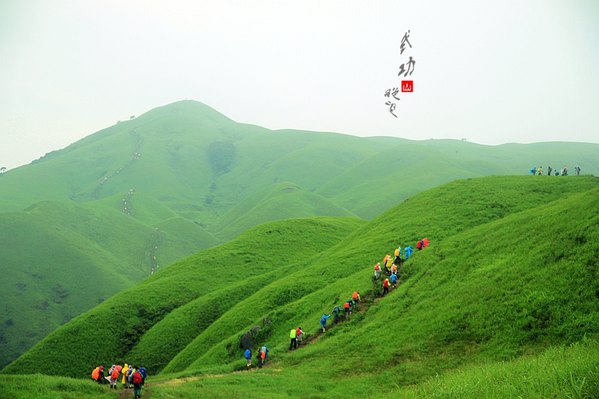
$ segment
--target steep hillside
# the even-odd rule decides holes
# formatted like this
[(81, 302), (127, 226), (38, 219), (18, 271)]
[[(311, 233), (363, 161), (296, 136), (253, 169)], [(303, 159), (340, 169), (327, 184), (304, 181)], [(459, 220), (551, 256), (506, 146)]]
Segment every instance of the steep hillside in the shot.
[[(201, 253), (167, 269), (142, 284), (115, 297), (55, 332), (3, 371), (7, 373), (56, 372), (56, 364), (69, 364), (57, 372), (65, 375), (86, 375), (92, 363), (120, 361), (149, 362), (151, 373), (183, 372), (187, 374), (230, 371), (244, 367), (239, 346), (240, 336), (255, 326), (262, 327), (256, 343), (268, 342), (275, 368), (292, 369), (284, 374), (295, 382), (284, 386), (290, 396), (300, 396), (308, 390), (302, 382), (319, 376), (324, 392), (330, 390), (340, 396), (346, 386), (355, 386), (356, 373), (369, 386), (360, 388), (368, 392), (374, 387), (387, 394), (455, 368), (513, 359), (523, 355), (538, 355), (548, 347), (574, 343), (599, 334), (598, 279), (595, 259), (599, 256), (599, 186), (595, 178), (563, 179), (535, 179), (528, 177), (496, 177), (458, 181), (423, 193), (408, 200), (339, 241), (320, 242), (321, 229), (308, 230), (297, 221), (281, 222), (276, 230), (268, 225), (243, 235), (233, 243)], [(371, 265), (399, 244), (412, 243), (426, 235), (433, 242), (429, 248), (415, 254), (404, 264), (402, 285), (386, 297), (373, 300)], [(365, 298), (352, 320), (333, 327), (321, 338), (318, 323), (320, 316), (344, 300), (357, 288)], [(315, 339), (303, 349), (287, 353), (289, 328), (300, 325)], [(288, 228), (296, 229), (294, 234), (281, 234)], [(103, 346), (88, 345), (101, 339)], [(266, 235), (269, 243), (257, 244)]]
[(87, 309), (91, 308), (150, 274), (151, 270), (170, 263), (192, 252), (207, 234), (191, 222), (172, 219), (152, 228), (114, 211), (100, 207), (96, 210), (74, 204), (54, 201), (39, 203), (21, 212), (0, 212), (0, 238), (3, 247), (0, 268), (3, 277), (0, 283), (0, 297), (4, 306), (0, 319), (0, 351), (2, 357), (0, 365), (5, 365), (56, 328)]
[[(6, 372), (38, 372), (80, 376), (86, 375), (90, 363), (108, 362), (116, 356), (123, 360), (141, 360), (129, 352), (136, 346), (140, 347), (139, 341), (146, 331), (154, 332), (153, 326), (174, 310), (186, 304), (193, 310), (192, 315), (181, 308), (180, 318), (175, 315), (170, 319), (183, 324), (180, 328), (175, 327), (176, 334), (169, 334), (169, 341), (150, 349), (160, 365), (160, 357), (187, 343), (236, 301), (241, 300), (260, 286), (286, 273), (289, 267), (315, 255), (334, 244), (361, 224), (358, 218), (347, 219), (319, 218), (271, 223), (255, 228), (229, 243), (202, 252), (157, 273), (144, 282), (109, 299), (91, 311), (76, 318), (47, 337), (15, 362), (5, 368)], [(63, 364), (65, 368), (57, 369), (57, 364)], [(161, 347), (165, 353), (154, 352)], [(194, 309), (195, 304), (206, 305)], [(77, 359), (72, 358), (77, 353)]]

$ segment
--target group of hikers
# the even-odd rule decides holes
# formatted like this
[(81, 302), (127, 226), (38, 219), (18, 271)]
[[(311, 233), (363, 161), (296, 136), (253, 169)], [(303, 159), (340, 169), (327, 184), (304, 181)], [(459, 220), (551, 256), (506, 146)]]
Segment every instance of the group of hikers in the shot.
[[(399, 280), (398, 271), (398, 267), (406, 260), (410, 258), (414, 250), (410, 245), (403, 249), (403, 259), (402, 256), (402, 249), (400, 245), (394, 251), (394, 257), (388, 254), (384, 257), (382, 262), (385, 273), (387, 277), (382, 282), (382, 291), (381, 296), (385, 296), (389, 291), (389, 287), (397, 288)], [(331, 315), (335, 324), (341, 320), (343, 314), (345, 319), (350, 319), (354, 309), (361, 300), (360, 291), (354, 291), (350, 299), (343, 303), (343, 312), (340, 305), (335, 305), (330, 315), (325, 313), (320, 317), (320, 324), (323, 333), (326, 332), (327, 322)], [(429, 246), (430, 242), (428, 238), (423, 238), (416, 243), (417, 250), (421, 250)], [(380, 261), (374, 267), (374, 282), (378, 281), (381, 276), (382, 269)]]
[[(389, 291), (390, 286), (396, 289), (399, 281), (398, 272), (398, 268), (405, 260), (409, 259), (414, 251), (413, 247), (409, 245), (402, 249), (399, 245), (394, 251), (394, 256), (387, 254), (384, 258), (382, 262), (378, 262), (374, 267), (374, 281), (375, 283), (380, 279), (383, 267), (387, 277), (382, 283), (383, 290), (381, 296), (385, 296)], [(335, 305), (330, 315), (324, 312), (320, 319), (320, 324), (323, 333), (326, 332), (328, 320), (332, 317), (335, 325), (343, 319), (349, 320), (355, 308), (361, 301), (360, 292), (356, 290), (352, 294), (350, 298), (341, 305)], [(289, 335), (290, 340), (289, 351), (295, 350), (302, 343), (305, 333), (300, 326), (291, 329)], [(269, 349), (264, 344), (257, 353), (258, 366), (260, 369), (265, 362), (268, 356)], [(428, 238), (424, 238), (416, 242), (415, 246), (417, 250), (421, 250), (429, 246), (430, 242)], [(252, 350), (248, 347), (244, 352), (245, 357), (248, 370), (252, 365)]]
[[(568, 176), (568, 167), (564, 166), (561, 170), (555, 169), (554, 170), (551, 166), (547, 166), (547, 175), (549, 176), (553, 175), (558, 176)], [(535, 175), (543, 175), (543, 168), (544, 167), (540, 166), (538, 167), (534, 167), (530, 169), (530, 173), (534, 176)], [(575, 170), (576, 176), (580, 176), (581, 169), (579, 166), (575, 166)]]
[(124, 366), (112, 364), (106, 376), (103, 365), (98, 366), (92, 371), (91, 378), (99, 384), (104, 384), (109, 383), (111, 389), (117, 389), (118, 378), (122, 376), (122, 383), (125, 389), (133, 388), (135, 398), (141, 398), (141, 389), (144, 384), (147, 377), (147, 370), (142, 366), (129, 365), (125, 363)]
[[(257, 356), (256, 354), (258, 364), (258, 368), (263, 368), (261, 367), (265, 364), (268, 358), (269, 350), (265, 343), (258, 351)], [(244, 356), (246, 360), (248, 369), (251, 367), (252, 363), (252, 350), (248, 347), (244, 352)]]

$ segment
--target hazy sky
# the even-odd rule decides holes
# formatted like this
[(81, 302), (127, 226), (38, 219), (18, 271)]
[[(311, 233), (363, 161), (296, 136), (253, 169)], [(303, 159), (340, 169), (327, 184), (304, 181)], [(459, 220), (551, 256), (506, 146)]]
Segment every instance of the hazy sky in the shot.
[[(343, 132), (362, 136), (385, 135), (414, 139), (463, 138), (486, 145), (510, 142), (565, 141), (599, 142), (599, 0), (410, 1), (296, 1), (252, 1), (0, 0), (0, 166), (17, 167), (118, 121), (180, 99), (200, 100), (235, 120), (274, 129), (285, 128)], [(399, 67), (411, 55), (416, 62), (412, 76), (414, 93), (399, 93), (395, 119), (386, 105), (385, 89), (400, 86)], [(411, 47), (400, 54), (401, 39), (409, 29)]]

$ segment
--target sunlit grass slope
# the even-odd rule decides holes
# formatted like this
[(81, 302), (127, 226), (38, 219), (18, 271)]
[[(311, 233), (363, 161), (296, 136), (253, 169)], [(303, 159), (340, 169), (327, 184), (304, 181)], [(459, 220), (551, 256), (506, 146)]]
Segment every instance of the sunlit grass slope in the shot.
[[(189, 341), (235, 302), (241, 300), (262, 284), (268, 284), (269, 275), (274, 279), (287, 270), (288, 266), (314, 256), (337, 242), (362, 223), (358, 218), (320, 218), (316, 219), (300, 219), (271, 223), (256, 228), (242, 235), (235, 241), (201, 252), (158, 273), (142, 283), (111, 298), (89, 312), (78, 317), (47, 337), (3, 371), (13, 373), (38, 372), (76, 376), (87, 376), (91, 364), (119, 361), (142, 362), (147, 358), (156, 367), (164, 363), (163, 357), (172, 358), (185, 343)], [(158, 327), (152, 328), (172, 311), (187, 304), (187, 308), (170, 318), (171, 322), (166, 328), (170, 332), (166, 340), (156, 346), (146, 346), (144, 342), (152, 340), (151, 332), (146, 341), (139, 342), (147, 331), (154, 332)], [(193, 314), (184, 312), (192, 308)]]

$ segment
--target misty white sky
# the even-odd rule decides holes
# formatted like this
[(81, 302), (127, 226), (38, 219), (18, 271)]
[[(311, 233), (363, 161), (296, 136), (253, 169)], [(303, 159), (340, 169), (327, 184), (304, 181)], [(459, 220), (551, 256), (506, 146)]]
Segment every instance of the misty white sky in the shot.
[[(340, 132), (363, 136), (386, 135), (413, 139), (462, 138), (485, 145), (510, 142), (565, 141), (599, 142), (599, 0), (412, 1), (262, 0), (244, 1), (0, 0), (0, 166), (16, 167), (69, 144), (96, 131), (161, 105), (184, 99), (200, 100), (235, 120), (274, 129), (287, 128)], [(399, 93), (395, 118), (388, 112), (384, 90), (399, 86), (399, 67), (410, 55), (415, 60), (413, 93)], [(401, 38), (408, 29), (412, 46), (400, 55)]]

